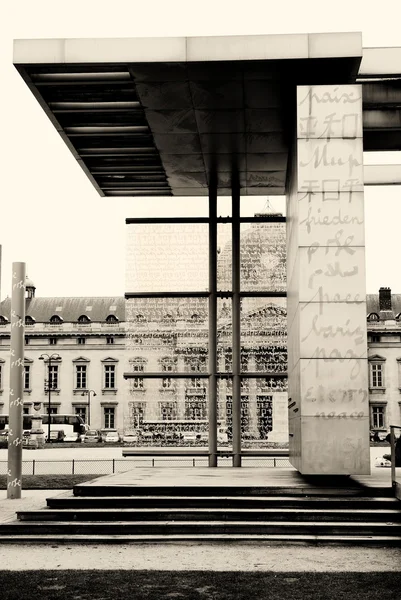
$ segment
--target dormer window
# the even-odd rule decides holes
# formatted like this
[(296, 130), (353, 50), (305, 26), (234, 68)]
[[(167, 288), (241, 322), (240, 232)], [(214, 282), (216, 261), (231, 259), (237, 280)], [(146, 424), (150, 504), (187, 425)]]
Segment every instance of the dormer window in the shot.
[(108, 323), (117, 323), (119, 322), (118, 318), (114, 315), (113, 316), (112, 314), (107, 316), (106, 321)]
[(397, 316), (396, 314), (395, 320), (397, 321), (401, 321), (401, 314), (400, 312)]
[(8, 319), (5, 317), (1, 315), (0, 316), (0, 325), (5, 325), (9, 323)]
[(377, 313), (373, 313), (373, 312), (369, 314), (367, 318), (369, 322), (372, 322), (379, 321), (379, 315)]
[(63, 322), (62, 318), (58, 315), (53, 315), (50, 319), (50, 323), (55, 324), (61, 324)]
[(140, 323), (144, 323), (146, 322), (146, 318), (143, 314), (139, 313), (137, 315), (136, 313), (135, 319), (134, 317), (135, 322)]
[(34, 325), (35, 323), (35, 319), (29, 315), (25, 317), (25, 325)]
[(78, 319), (78, 323), (85, 324), (90, 323), (90, 318), (86, 315), (81, 315)]

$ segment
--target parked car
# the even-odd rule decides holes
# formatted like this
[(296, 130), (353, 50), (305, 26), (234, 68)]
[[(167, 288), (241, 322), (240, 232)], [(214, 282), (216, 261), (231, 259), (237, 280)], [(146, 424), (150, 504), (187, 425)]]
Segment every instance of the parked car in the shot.
[(182, 434), (182, 439), (184, 442), (195, 443), (197, 440), (197, 435), (198, 435), (196, 431), (183, 431)]
[(118, 430), (109, 430), (106, 435), (104, 441), (107, 443), (117, 443), (120, 441), (120, 437), (117, 431)]
[(123, 443), (129, 444), (136, 443), (139, 441), (139, 437), (137, 433), (135, 432), (126, 432), (128, 433), (124, 434), (122, 439)]
[(73, 433), (69, 435), (64, 435), (64, 442), (71, 442), (75, 443), (77, 442), (81, 442), (81, 436), (77, 433), (73, 432), (75, 433)]
[(105, 442), (105, 440), (107, 433), (111, 430), (105, 429), (101, 429), (100, 431), (100, 435), (101, 439), (100, 440), (101, 442)]
[(97, 443), (102, 441), (102, 435), (100, 431), (98, 430), (92, 430), (93, 429), (86, 431), (86, 432), (82, 437), (82, 442), (85, 443)]
[(8, 430), (3, 430), (1, 431), (0, 432), (0, 448), (8, 447)]

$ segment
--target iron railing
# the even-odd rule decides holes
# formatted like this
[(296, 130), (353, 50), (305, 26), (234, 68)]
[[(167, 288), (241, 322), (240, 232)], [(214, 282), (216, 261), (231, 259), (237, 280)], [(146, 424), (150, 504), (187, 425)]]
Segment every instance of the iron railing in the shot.
[[(158, 457), (140, 457), (132, 459), (92, 459), (47, 460), (35, 459), (22, 461), (22, 475), (106, 475), (125, 472), (140, 467), (208, 467), (208, 456), (194, 457)], [(267, 467), (272, 468), (277, 467), (282, 468), (291, 467), (288, 458), (274, 457), (243, 457), (243, 466), (250, 467)], [(219, 466), (231, 466), (232, 459), (219, 457)], [(0, 475), (7, 475), (7, 461), (0, 461)]]

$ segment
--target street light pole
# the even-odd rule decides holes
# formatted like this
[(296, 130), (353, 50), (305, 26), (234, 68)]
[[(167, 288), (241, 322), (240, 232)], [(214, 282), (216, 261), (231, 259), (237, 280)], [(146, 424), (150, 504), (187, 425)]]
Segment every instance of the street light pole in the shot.
[(48, 389), (48, 431), (47, 442), (50, 443), (51, 418), (51, 390), (52, 386), (51, 377), (51, 364), (52, 360), (57, 360), (61, 357), (58, 353), (50, 355), (45, 353), (38, 358), (41, 360), (45, 360), (45, 357), (47, 357), (48, 363), (48, 383), (47, 381)]
[(83, 391), (81, 395), (84, 396), (87, 394), (88, 396), (88, 415), (87, 424), (90, 428), (90, 396), (92, 392), (94, 398), (96, 396), (96, 392), (94, 390), (90, 389), (90, 390)]

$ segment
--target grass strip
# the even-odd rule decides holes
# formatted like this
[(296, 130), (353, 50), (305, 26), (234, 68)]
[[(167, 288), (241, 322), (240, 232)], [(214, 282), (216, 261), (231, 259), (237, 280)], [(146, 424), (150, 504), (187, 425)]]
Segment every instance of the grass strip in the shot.
[[(31, 489), (71, 489), (75, 485), (100, 477), (100, 475), (60, 475), (56, 474), (48, 475), (22, 475), (22, 489), (28, 490)], [(7, 475), (0, 475), (0, 489), (7, 489)]]
[(258, 600), (266, 599), (287, 600), (311, 599), (316, 600), (395, 600), (400, 598), (401, 580), (401, 572), (331, 572), (327, 573), (305, 572), (216, 572), (194, 571), (82, 571), (71, 570), (67, 571), (0, 571), (2, 586), (1, 600), (19, 600), (23, 597), (33, 600), (129, 600), (163, 600), (167, 599), (190, 600)]

